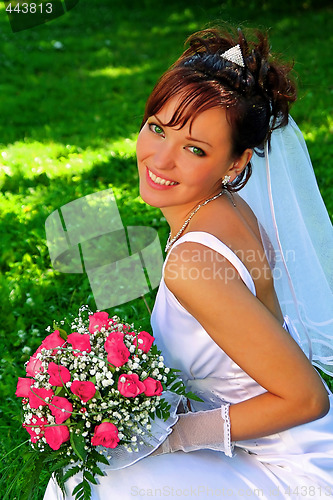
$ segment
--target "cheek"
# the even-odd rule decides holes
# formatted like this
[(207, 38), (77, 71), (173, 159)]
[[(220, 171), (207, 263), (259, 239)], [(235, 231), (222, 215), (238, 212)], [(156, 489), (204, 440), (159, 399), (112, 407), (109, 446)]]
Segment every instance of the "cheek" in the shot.
[(147, 133), (144, 127), (140, 132), (138, 136), (136, 146), (136, 150), (137, 160), (139, 161), (143, 159), (147, 153), (148, 149), (148, 142)]

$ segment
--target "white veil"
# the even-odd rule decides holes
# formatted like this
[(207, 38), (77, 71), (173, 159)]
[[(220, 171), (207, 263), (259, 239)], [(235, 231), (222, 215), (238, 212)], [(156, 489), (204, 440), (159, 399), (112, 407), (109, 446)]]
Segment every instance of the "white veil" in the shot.
[(313, 364), (329, 375), (333, 375), (333, 239), (332, 226), (318, 188), (309, 155), (302, 135), (294, 120), (290, 117), (288, 126), (275, 130), (272, 134), (270, 152), (265, 145), (265, 154), (261, 157), (255, 153), (252, 161), (253, 173), (248, 183), (241, 191), (241, 195), (248, 203), (258, 218), (266, 253), (269, 261), (274, 263), (273, 272), (275, 287), (283, 313), (290, 319), (296, 330), (296, 340)]

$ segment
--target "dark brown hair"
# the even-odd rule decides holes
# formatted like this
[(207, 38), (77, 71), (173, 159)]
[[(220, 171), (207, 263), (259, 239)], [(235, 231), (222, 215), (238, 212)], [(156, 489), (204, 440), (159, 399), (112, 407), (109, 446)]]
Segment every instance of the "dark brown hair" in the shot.
[[(248, 41), (241, 29), (236, 32), (207, 29), (194, 34), (186, 42), (189, 46), (180, 57), (160, 78), (147, 102), (142, 125), (152, 116), (159, 112), (169, 99), (176, 95), (181, 95), (182, 99), (170, 121), (165, 126), (184, 126), (190, 119), (190, 125), (198, 114), (210, 108), (222, 107), (226, 109), (227, 117), (232, 129), (233, 153), (237, 159), (247, 148), (262, 150), (264, 142), (269, 139), (272, 130), (287, 124), (290, 104), (296, 100), (296, 91), (294, 83), (289, 76), (292, 66), (278, 61), (270, 53), (267, 35), (259, 31), (255, 32), (255, 40)], [(224, 52), (239, 43), (245, 66), (240, 66), (221, 57)], [(251, 174), (251, 164), (249, 164), (227, 189), (235, 191), (244, 186)]]

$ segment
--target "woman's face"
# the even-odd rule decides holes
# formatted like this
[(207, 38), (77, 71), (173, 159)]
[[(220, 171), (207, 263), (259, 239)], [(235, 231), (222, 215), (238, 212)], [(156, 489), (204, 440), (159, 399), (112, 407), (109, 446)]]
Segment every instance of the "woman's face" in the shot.
[(220, 192), (222, 187), (221, 180), (225, 175), (230, 175), (234, 178), (231, 171), (234, 163), (232, 158), (231, 129), (226, 118), (225, 110), (221, 108), (213, 108), (199, 114), (192, 123), (191, 130), (189, 122), (182, 128), (174, 128), (162, 125), (169, 122), (179, 102), (179, 97), (174, 97), (155, 115), (150, 117), (140, 132), (137, 143), (137, 156), (140, 184), (140, 193), (143, 200), (150, 205), (161, 208), (175, 206), (181, 206), (190, 210), (199, 203)]

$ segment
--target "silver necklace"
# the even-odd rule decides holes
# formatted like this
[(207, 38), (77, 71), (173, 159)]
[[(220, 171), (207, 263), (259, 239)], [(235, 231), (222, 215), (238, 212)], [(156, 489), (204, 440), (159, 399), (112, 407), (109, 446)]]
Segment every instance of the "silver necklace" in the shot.
[(206, 200), (202, 203), (197, 206), (195, 210), (191, 213), (182, 226), (176, 235), (171, 239), (171, 231), (170, 231), (165, 248), (165, 252), (169, 252), (168, 251), (173, 244), (179, 237), (183, 232), (189, 223), (190, 221), (200, 208), (204, 206), (208, 203), (214, 200), (219, 197), (226, 192), (223, 189), (221, 192), (214, 196)]

